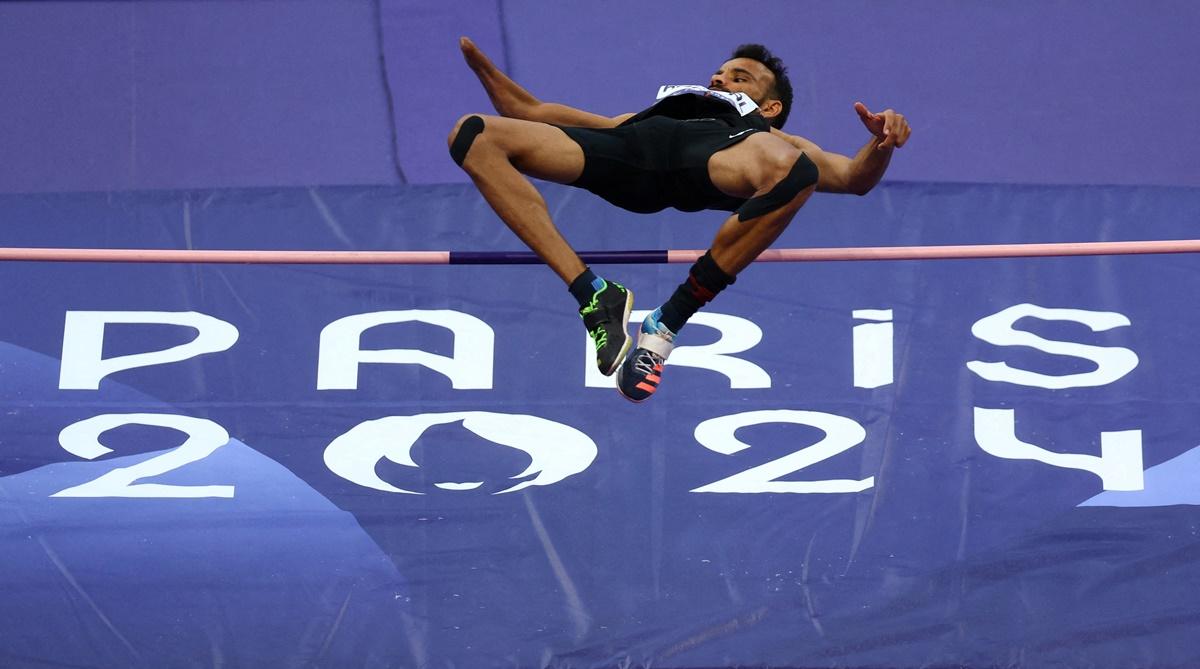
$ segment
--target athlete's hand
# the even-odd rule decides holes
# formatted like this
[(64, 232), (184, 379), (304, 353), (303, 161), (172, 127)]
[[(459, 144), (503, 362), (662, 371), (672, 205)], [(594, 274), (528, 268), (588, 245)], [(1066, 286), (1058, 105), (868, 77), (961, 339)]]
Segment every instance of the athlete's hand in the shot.
[(902, 147), (908, 139), (911, 133), (911, 129), (905, 117), (890, 108), (878, 113), (873, 113), (861, 102), (856, 102), (854, 107), (865, 127), (873, 134), (883, 140), (878, 144), (879, 149)]

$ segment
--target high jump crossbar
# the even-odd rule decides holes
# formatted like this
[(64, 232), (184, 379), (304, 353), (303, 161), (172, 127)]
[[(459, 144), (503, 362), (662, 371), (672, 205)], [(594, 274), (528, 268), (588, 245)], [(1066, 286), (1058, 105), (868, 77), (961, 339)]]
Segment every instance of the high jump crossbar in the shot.
[[(140, 263), (307, 264), (480, 265), (542, 264), (542, 260), (532, 252), (474, 251), (380, 251), (125, 249), (8, 247), (0, 249), (0, 261)], [(757, 257), (756, 262), (792, 262), (969, 259), (1191, 253), (1200, 253), (1200, 239), (1173, 240), (969, 245), (910, 246), (902, 247), (856, 247), (769, 249)], [(627, 250), (623, 251), (586, 251), (578, 254), (586, 264), (651, 264), (695, 262), (705, 250)]]

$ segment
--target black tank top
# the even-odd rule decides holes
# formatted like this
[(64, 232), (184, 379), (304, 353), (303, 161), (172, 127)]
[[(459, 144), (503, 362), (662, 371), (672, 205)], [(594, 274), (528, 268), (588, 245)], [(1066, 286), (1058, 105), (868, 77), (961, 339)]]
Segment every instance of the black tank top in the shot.
[(680, 94), (661, 99), (656, 104), (621, 123), (619, 128), (649, 121), (645, 126), (652, 126), (663, 122), (650, 119), (669, 119), (686, 122), (669, 129), (646, 129), (648, 142), (652, 136), (656, 142), (661, 138), (669, 142), (672, 168), (662, 174), (664, 195), (671, 206), (682, 211), (718, 210), (735, 211), (745, 203), (744, 199), (725, 194), (713, 185), (708, 175), (707, 162), (713, 154), (744, 139), (755, 131), (770, 131), (770, 122), (756, 110), (744, 116), (729, 103), (716, 98), (695, 94)]

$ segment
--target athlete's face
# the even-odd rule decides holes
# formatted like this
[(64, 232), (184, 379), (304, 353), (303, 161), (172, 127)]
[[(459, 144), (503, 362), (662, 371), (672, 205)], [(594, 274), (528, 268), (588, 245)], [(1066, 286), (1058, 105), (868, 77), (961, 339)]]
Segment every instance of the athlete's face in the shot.
[(710, 89), (734, 93), (743, 92), (758, 104), (764, 116), (771, 117), (778, 113), (774, 107), (782, 108), (782, 104), (775, 100), (773, 105), (767, 95), (775, 83), (774, 76), (768, 68), (759, 61), (747, 58), (736, 58), (723, 63), (710, 79)]
[(756, 60), (745, 58), (736, 58), (722, 64), (710, 79), (710, 89), (728, 92), (743, 92), (757, 102), (763, 101), (774, 82), (774, 76), (766, 66)]

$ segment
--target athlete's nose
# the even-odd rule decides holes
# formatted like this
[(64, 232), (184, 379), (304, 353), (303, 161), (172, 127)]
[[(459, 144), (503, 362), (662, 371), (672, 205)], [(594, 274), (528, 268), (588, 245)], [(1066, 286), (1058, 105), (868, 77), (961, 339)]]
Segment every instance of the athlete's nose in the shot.
[(710, 80), (710, 89), (724, 89), (725, 87), (724, 81), (717, 75), (713, 75)]

